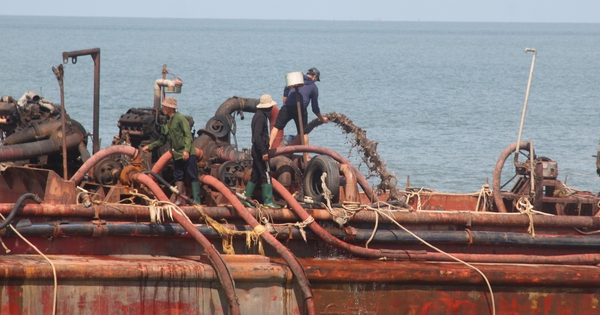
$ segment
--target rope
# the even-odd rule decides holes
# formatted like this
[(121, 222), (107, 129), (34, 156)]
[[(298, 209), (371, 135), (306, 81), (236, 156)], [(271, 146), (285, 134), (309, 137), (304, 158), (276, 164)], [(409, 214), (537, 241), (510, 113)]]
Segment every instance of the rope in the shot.
[(331, 206), (331, 200), (333, 197), (333, 195), (327, 186), (325, 180), (327, 176), (327, 172), (323, 172), (321, 176), (321, 186), (323, 191), (322, 195), (326, 201), (326, 208), (333, 218), (334, 221), (342, 228), (349, 220), (352, 216), (347, 214), (347, 212), (343, 209), (339, 209), (344, 215), (339, 215), (334, 213), (333, 209)]
[(405, 191), (405, 194), (407, 197), (406, 203), (408, 204), (409, 203), (411, 198), (415, 196), (417, 197), (417, 209), (415, 210), (419, 211), (422, 210), (421, 199), (420, 193), (424, 190), (424, 187), (421, 187), (417, 192), (411, 191)]
[(274, 230), (277, 234), (278, 233), (280, 232), (275, 228), (280, 227), (286, 227), (289, 229), (292, 227), (296, 227), (301, 234), (302, 237), (305, 242), (307, 242), (306, 232), (304, 228), (315, 221), (314, 217), (313, 217), (309, 215), (304, 221), (300, 222), (293, 223), (279, 224), (273, 224), (268, 226), (272, 227), (275, 226)]
[[(16, 235), (20, 238), (32, 248), (47, 261), (51, 265), (53, 276), (54, 283), (53, 298), (53, 303), (52, 314), (54, 315), (56, 314), (57, 294), (57, 277), (56, 270), (55, 266), (51, 260), (45, 255), (35, 246), (20, 234), (16, 228), (11, 224), (9, 224), (9, 226)], [(0, 215), (0, 219), (1, 217), (5, 221), (5, 217), (1, 214)], [(7, 249), (6, 246), (5, 249)]]
[(482, 188), (477, 192), (478, 194), (478, 199), (475, 211), (479, 211), (479, 208), (481, 203), (481, 199), (483, 199), (483, 205), (482, 210), (483, 212), (487, 211), (487, 206), (491, 200), (492, 192), (490, 189), (489, 184), (485, 183), (487, 184), (482, 185)]
[(379, 214), (380, 213), (376, 212), (375, 219), (375, 225), (372, 232), (370, 237), (367, 241), (365, 245), (365, 248), (368, 248), (369, 243), (371, 242), (374, 237), (376, 233), (378, 228)]
[(241, 231), (229, 229), (204, 213), (201, 206), (195, 204), (193, 206), (201, 215), (201, 219), (203, 219), (207, 225), (216, 230), (222, 238), (223, 253), (232, 255), (236, 253), (233, 246), (233, 237), (237, 235), (246, 235), (246, 244), (248, 248), (252, 248), (252, 245), (258, 245), (258, 253), (265, 256), (263, 245), (260, 236), (265, 230), (264, 225), (259, 225), (251, 231)]
[(528, 233), (530, 233), (533, 239), (534, 237), (535, 239), (535, 234), (533, 218), (533, 211), (532, 213), (533, 207), (528, 198), (524, 197), (520, 197), (517, 203), (517, 209), (521, 214), (525, 214), (529, 217), (530, 225), (529, 223)]
[(382, 211), (375, 210), (380, 214), (386, 217), (395, 224), (409, 234), (427, 246), (444, 255), (450, 258), (471, 268), (481, 275), (485, 282), (490, 292), (491, 296), (492, 310), (492, 314), (494, 315), (496, 314), (495, 301), (493, 291), (491, 285), (489, 281), (483, 272), (474, 266), (458, 258), (451, 255), (451, 254), (447, 253), (427, 242), (403, 226), (399, 223), (391, 216)]

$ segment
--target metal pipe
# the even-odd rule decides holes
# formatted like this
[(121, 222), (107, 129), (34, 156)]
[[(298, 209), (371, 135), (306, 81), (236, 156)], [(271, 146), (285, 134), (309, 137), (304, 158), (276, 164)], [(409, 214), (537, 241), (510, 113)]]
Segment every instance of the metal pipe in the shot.
[(250, 213), (230, 190), (230, 189), (217, 179), (209, 175), (201, 175), (200, 181), (215, 188), (231, 203), (233, 207), (246, 223), (250, 225), (260, 236), (263, 239), (275, 249), (287, 263), (298, 281), (306, 304), (308, 315), (315, 315), (314, 304), (314, 297), (309, 283), (303, 268), (293, 253), (276, 239), (273, 235), (265, 232), (264, 228)]
[(269, 159), (268, 164), (271, 167), (276, 171), (277, 180), (287, 187), (290, 187), (292, 183), (292, 171), (296, 176), (296, 180), (301, 180), (301, 173), (299, 169), (295, 163), (292, 160), (285, 156), (281, 155)]
[[(399, 223), (405, 225), (439, 225), (446, 226), (450, 225), (478, 227), (528, 227), (531, 221), (528, 216), (519, 214), (483, 213), (468, 211), (459, 212), (441, 211), (392, 211), (388, 213)], [(22, 216), (45, 217), (69, 217), (92, 218), (96, 215), (108, 219), (132, 219), (147, 216), (148, 212), (145, 206), (119, 204), (117, 209), (114, 205), (98, 205), (88, 208), (80, 204), (26, 204), (21, 211)], [(600, 229), (600, 217), (584, 216), (546, 216), (534, 215), (532, 219), (537, 231), (541, 229), (547, 229), (551, 230), (576, 228), (591, 231)], [(218, 206), (212, 207), (204, 206), (203, 210), (205, 214), (217, 220), (224, 219), (228, 220), (239, 218), (235, 211), (225, 206)], [(288, 209), (263, 209), (262, 211), (270, 218), (276, 221), (296, 221), (300, 219), (295, 213)], [(348, 222), (367, 223), (373, 223), (377, 214), (371, 211), (358, 211)], [(325, 221), (332, 221), (332, 215), (325, 209), (311, 209), (310, 213), (316, 220)], [(183, 206), (182, 211), (193, 220), (202, 218), (199, 212), (192, 207)], [(7, 215), (13, 207), (14, 203), (0, 203), (0, 213)], [(247, 208), (251, 215), (258, 216), (259, 212), (255, 209)], [(379, 218), (381, 224), (390, 223), (387, 218)]]
[[(527, 85), (526, 92), (522, 114), (520, 125), (517, 142), (515, 143), (520, 143), (521, 141), (522, 130), (523, 128), (526, 111), (528, 102), (528, 100), (530, 89), (535, 62), (536, 56), (537, 53), (535, 49), (531, 48), (526, 48), (524, 52), (526, 53), (529, 52), (533, 52), (532, 60), (530, 70), (528, 81)], [(516, 148), (515, 153), (515, 155), (518, 155), (518, 148)]]
[(16, 133), (12, 134), (4, 139), (2, 142), (2, 146), (11, 145), (46, 139), (55, 133), (56, 133), (60, 126), (61, 129), (62, 121), (56, 120), (52, 121), (39, 123), (31, 122), (30, 127), (23, 129)]
[(21, 195), (17, 201), (15, 203), (13, 208), (9, 214), (6, 218), (1, 224), (0, 222), (0, 230), (1, 230), (7, 226), (8, 226), (15, 216), (21, 205), (25, 200), (26, 199), (31, 199), (38, 203), (40, 203), (43, 201), (36, 195), (31, 193), (27, 193), (22, 195)]
[(80, 154), (82, 162), (84, 163), (91, 157), (89, 152), (87, 149), (87, 147), (83, 141), (81, 142), (80, 142), (78, 146), (78, 150)]
[(66, 148), (71, 149), (77, 148), (79, 144), (83, 141), (83, 134), (75, 133), (67, 136), (56, 139), (48, 139), (39, 141), (17, 144), (6, 146), (0, 146), (0, 161), (9, 161), (27, 159), (34, 157), (61, 152), (61, 148), (64, 146), (63, 139), (66, 141)]
[(252, 98), (231, 97), (221, 104), (217, 109), (214, 116), (230, 115), (236, 111), (240, 110), (244, 112), (249, 112), (256, 113), (256, 107), (260, 102), (260, 100)]
[[(45, 223), (34, 223), (28, 226), (15, 227), (23, 236), (43, 237), (93, 236), (100, 235), (104, 236), (157, 237), (192, 237), (180, 224), (158, 224), (127, 222), (123, 223), (107, 223), (100, 226), (91, 222), (78, 222), (56, 225)], [(451, 253), (451, 255), (468, 262), (481, 263), (549, 264), (568, 265), (595, 265), (600, 263), (600, 254), (594, 253), (587, 253), (552, 255), (513, 254), (492, 254), (478, 253), (474, 254), (462, 253)], [(394, 240), (390, 236), (386, 234), (388, 230), (381, 230), (373, 238), (373, 242), (400, 242), (412, 237), (408, 235), (402, 235), (400, 239)], [(439, 233), (444, 235), (446, 231), (413, 231), (428, 242), (433, 242), (441, 240)], [(419, 260), (436, 261), (455, 261), (440, 253), (424, 253), (416, 256)], [(205, 225), (195, 226), (198, 231), (208, 238), (220, 239), (221, 235), (212, 227)], [(364, 242), (370, 238), (371, 230), (363, 229), (358, 229), (354, 239), (359, 242)], [(291, 229), (282, 237), (296, 239), (302, 239), (302, 235), (298, 229)], [(343, 238), (346, 234), (335, 228), (325, 228), (330, 234), (337, 238)], [(252, 227), (246, 225), (228, 226), (238, 231), (251, 231)], [(307, 239), (321, 239), (318, 235), (308, 230), (305, 235)], [(4, 232), (4, 236), (9, 237), (15, 236), (14, 232), (8, 230)], [(554, 242), (550, 237), (546, 237), (542, 242), (547, 241)], [(464, 236), (458, 236), (461, 242), (465, 241)], [(591, 250), (595, 245), (588, 244)], [(97, 231), (101, 229), (101, 234)]]
[(157, 79), (154, 84), (154, 108), (160, 110), (161, 108), (161, 101), (162, 97), (161, 92), (161, 87), (174, 87), (175, 85), (174, 81), (166, 79), (162, 78), (164, 79)]
[(344, 192), (346, 201), (354, 202), (358, 202), (359, 200), (358, 190), (356, 178), (352, 169), (348, 164), (340, 164), (339, 166), (340, 172), (344, 175), (346, 182), (344, 186)]

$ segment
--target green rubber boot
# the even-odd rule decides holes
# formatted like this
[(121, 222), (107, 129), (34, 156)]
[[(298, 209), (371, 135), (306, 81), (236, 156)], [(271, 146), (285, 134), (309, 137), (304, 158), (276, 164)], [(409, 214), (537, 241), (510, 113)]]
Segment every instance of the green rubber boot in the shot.
[[(244, 196), (245, 194), (246, 198), (250, 198), (252, 195), (254, 191), (256, 184), (252, 182), (248, 182), (246, 185)], [(244, 206), (254, 208), (254, 206), (249, 203), (249, 202), (245, 200), (241, 200), (241, 201)]]
[(265, 207), (270, 208), (276, 209), (280, 209), (282, 207), (279, 205), (274, 203), (273, 200), (273, 188), (272, 184), (266, 184), (266, 183), (262, 185), (262, 187), (263, 203)]
[(200, 183), (198, 182), (191, 182), (191, 185), (193, 197), (194, 202), (198, 204), (201, 204), (200, 185)]

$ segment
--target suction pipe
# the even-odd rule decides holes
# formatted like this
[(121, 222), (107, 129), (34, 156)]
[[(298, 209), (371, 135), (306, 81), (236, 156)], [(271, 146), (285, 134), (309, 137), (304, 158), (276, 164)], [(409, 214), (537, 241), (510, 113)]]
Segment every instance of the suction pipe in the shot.
[[(189, 219), (181, 214), (177, 211), (172, 211), (173, 219), (181, 225), (204, 249), (207, 253), (212, 265), (216, 272), (226, 294), (232, 314), (238, 315), (241, 314), (239, 307), (239, 302), (235, 292), (235, 284), (231, 275), (223, 259), (210, 242), (203, 234), (199, 232)], [(141, 173), (136, 173), (131, 175), (132, 179), (137, 181), (142, 184), (146, 185), (160, 201), (169, 201), (169, 199), (152, 178), (145, 174)]]
[(287, 263), (298, 281), (304, 297), (307, 309), (307, 314), (311, 315), (315, 315), (314, 304), (314, 299), (308, 279), (301, 264), (290, 250), (282, 244), (262, 226), (242, 204), (229, 188), (217, 179), (209, 175), (201, 175), (200, 181), (217, 189), (233, 206), (233, 207), (237, 212), (254, 230), (257, 234), (274, 248)]
[(402, 250), (369, 249), (349, 244), (340, 240), (321, 227), (302, 207), (286, 189), (283, 185), (276, 180), (272, 179), (273, 188), (281, 195), (300, 219), (308, 223), (309, 228), (319, 236), (323, 240), (331, 246), (358, 256), (372, 258), (380, 258), (387, 257), (396, 259), (409, 260), (425, 253), (424, 251), (414, 252)]

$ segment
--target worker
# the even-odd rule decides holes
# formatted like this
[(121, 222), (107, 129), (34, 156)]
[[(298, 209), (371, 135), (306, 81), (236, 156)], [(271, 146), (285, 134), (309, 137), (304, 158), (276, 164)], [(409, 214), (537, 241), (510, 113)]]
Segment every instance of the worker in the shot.
[[(268, 208), (279, 208), (281, 207), (273, 202), (273, 187), (271, 182), (268, 153), (269, 145), (269, 140), (268, 117), (270, 117), (272, 107), (276, 105), (270, 94), (265, 94), (260, 97), (260, 102), (256, 107), (257, 110), (252, 119), (251, 125), (252, 133), (252, 142), (251, 155), (253, 160), (252, 171), (250, 181), (246, 184), (245, 193), (246, 198), (250, 198), (252, 195), (256, 186), (262, 182), (262, 189), (263, 205)], [(247, 201), (243, 201), (243, 204), (249, 207), (251, 206)]]
[[(297, 89), (300, 95), (302, 122), (303, 129), (305, 129), (307, 124), (307, 108), (310, 102), (313, 113), (317, 116), (320, 122), (324, 123), (328, 123), (328, 118), (321, 114), (318, 102), (318, 98), (319, 94), (317, 85), (315, 84), (316, 80), (320, 82), (320, 73), (318, 69), (313, 67), (308, 70), (307, 74), (303, 76), (305, 84)], [(300, 126), (298, 118), (297, 104), (295, 88), (285, 87), (283, 94), (283, 102), (284, 104), (278, 114), (274, 127), (271, 131), (269, 142), (269, 148), (272, 148), (275, 139), (279, 130), (283, 130), (289, 121), (293, 119), (296, 125), (297, 134), (300, 134)], [(304, 134), (304, 142), (307, 146), (309, 144), (308, 135)]]
[[(198, 169), (195, 149), (189, 123), (186, 117), (180, 113), (176, 112), (177, 108), (177, 99), (172, 97), (166, 97), (163, 101), (161, 110), (169, 119), (161, 126), (160, 137), (155, 141), (143, 147), (143, 152), (148, 152), (162, 146), (167, 142), (170, 144), (174, 162), (174, 170), (173, 175), (175, 184), (181, 195), (185, 195), (185, 189), (184, 180), (186, 175), (190, 181), (194, 203), (201, 204), (200, 189), (200, 185), (198, 175)], [(179, 197), (176, 204), (181, 205), (186, 203)]]

